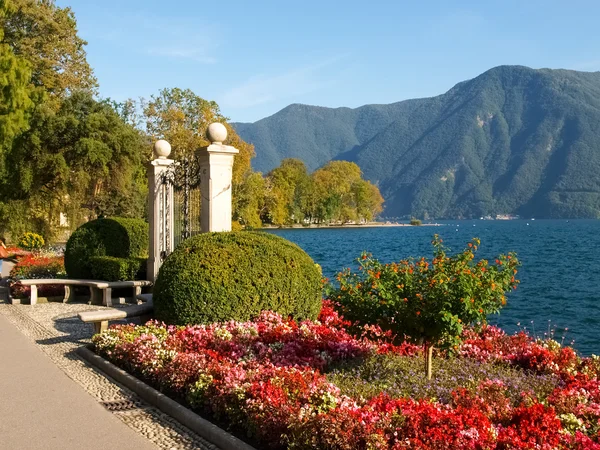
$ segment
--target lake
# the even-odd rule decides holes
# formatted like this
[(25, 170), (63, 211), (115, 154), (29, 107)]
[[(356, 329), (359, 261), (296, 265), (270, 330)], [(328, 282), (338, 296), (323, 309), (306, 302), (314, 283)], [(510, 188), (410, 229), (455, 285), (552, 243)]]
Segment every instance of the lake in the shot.
[(431, 238), (436, 232), (442, 237), (451, 254), (461, 251), (474, 236), (482, 240), (476, 259), (486, 258), (493, 261), (498, 254), (514, 250), (522, 264), (517, 277), (522, 282), (517, 289), (509, 294), (507, 306), (500, 313), (489, 317), (489, 322), (500, 326), (509, 333), (525, 328), (531, 334), (541, 337), (550, 330), (554, 330), (556, 341), (573, 345), (582, 355), (600, 354), (600, 220), (515, 220), (501, 221), (476, 220), (439, 222), (440, 226), (295, 229), (268, 230), (298, 244), (322, 267), (325, 276), (334, 279), (337, 272), (346, 267), (357, 268), (356, 260), (364, 249), (383, 262), (397, 261), (409, 257), (432, 256)]

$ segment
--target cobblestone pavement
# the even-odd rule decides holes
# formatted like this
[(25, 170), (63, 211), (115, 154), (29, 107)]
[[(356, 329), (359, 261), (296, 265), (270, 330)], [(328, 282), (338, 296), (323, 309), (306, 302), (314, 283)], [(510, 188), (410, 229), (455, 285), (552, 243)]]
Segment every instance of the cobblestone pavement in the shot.
[[(93, 332), (92, 325), (81, 322), (77, 317), (77, 313), (84, 311), (97, 310), (103, 307), (78, 303), (65, 304), (61, 303), (48, 303), (33, 305), (11, 305), (0, 301), (0, 312), (24, 334), (37, 344), (44, 353), (68, 376), (82, 387), (100, 403), (108, 402), (108, 409), (119, 419), (162, 449), (203, 449), (218, 450), (218, 448), (157, 409), (147, 404), (134, 393), (110, 380), (90, 366), (73, 351), (77, 348), (89, 343)], [(124, 408), (109, 408), (121, 404), (112, 402), (123, 402)]]

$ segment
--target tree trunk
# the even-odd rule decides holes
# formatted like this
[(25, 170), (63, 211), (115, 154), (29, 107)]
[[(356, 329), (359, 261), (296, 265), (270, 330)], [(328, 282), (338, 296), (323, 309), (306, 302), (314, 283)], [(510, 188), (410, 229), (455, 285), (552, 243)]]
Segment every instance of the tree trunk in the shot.
[(430, 380), (432, 376), (432, 355), (433, 347), (430, 343), (426, 341), (424, 345), (425, 355), (425, 369), (426, 375), (428, 380)]

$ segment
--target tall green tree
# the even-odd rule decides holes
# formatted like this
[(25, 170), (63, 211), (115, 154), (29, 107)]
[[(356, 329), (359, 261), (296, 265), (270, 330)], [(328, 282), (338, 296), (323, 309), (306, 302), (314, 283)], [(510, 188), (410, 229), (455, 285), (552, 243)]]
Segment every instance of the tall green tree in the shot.
[[(48, 104), (38, 106), (31, 119), (31, 128), (16, 139), (7, 160), (7, 174), (0, 184), (4, 206), (0, 211), (1, 231), (21, 232), (23, 227), (38, 227), (45, 234), (51, 234), (53, 226), (59, 223), (61, 213), (67, 214), (71, 226), (77, 225), (80, 221), (100, 215), (113, 215), (140, 217), (144, 214), (146, 188), (142, 157), (146, 143), (139, 130), (125, 123), (109, 103), (94, 100), (90, 93), (76, 92), (65, 99), (57, 112)], [(12, 217), (17, 205), (22, 212)]]
[(16, 55), (29, 62), (31, 69), (31, 83), (45, 94), (55, 110), (60, 107), (60, 101), (74, 91), (80, 90), (93, 91), (98, 84), (86, 59), (85, 46), (87, 42), (78, 36), (76, 20), (71, 8), (59, 8), (53, 0), (11, 0), (14, 7), (11, 13), (0, 18), (0, 27), (4, 32), (1, 43), (8, 45)]
[[(4, 175), (5, 159), (6, 155), (12, 144), (13, 139), (28, 127), (28, 114), (33, 104), (31, 100), (31, 91), (29, 87), (31, 73), (28, 63), (23, 58), (16, 56), (9, 45), (4, 42), (4, 29), (0, 26), (0, 158), (0, 178)], [(14, 13), (14, 5), (8, 0), (0, 0), (0, 21)]]

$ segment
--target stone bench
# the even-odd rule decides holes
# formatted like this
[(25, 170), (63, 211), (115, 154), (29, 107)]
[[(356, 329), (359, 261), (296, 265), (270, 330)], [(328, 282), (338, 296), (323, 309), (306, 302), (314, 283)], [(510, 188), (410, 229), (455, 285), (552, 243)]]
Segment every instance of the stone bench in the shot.
[(109, 320), (117, 320), (140, 316), (143, 322), (150, 319), (153, 311), (153, 305), (151, 301), (148, 302), (117, 309), (116, 308), (104, 310), (82, 312), (78, 314), (79, 319), (86, 323), (93, 323), (95, 334), (99, 333), (108, 329)]
[(145, 280), (125, 281), (111, 282), (96, 280), (57, 279), (27, 279), (18, 281), (24, 286), (29, 286), (31, 289), (30, 304), (33, 305), (37, 303), (38, 294), (37, 291), (37, 286), (44, 285), (64, 285), (65, 289), (64, 303), (71, 299), (72, 294), (70, 286), (85, 286), (90, 288), (90, 304), (102, 304), (106, 306), (112, 306), (112, 289), (123, 288), (133, 288), (133, 298), (136, 298), (141, 292), (142, 287), (150, 286), (152, 282)]

